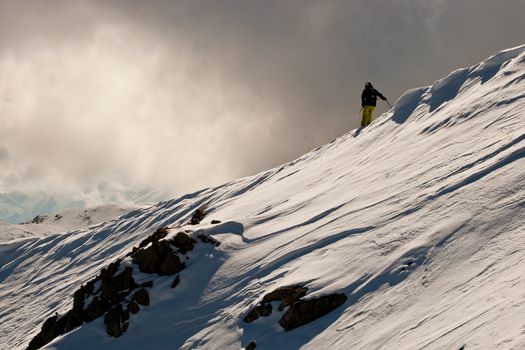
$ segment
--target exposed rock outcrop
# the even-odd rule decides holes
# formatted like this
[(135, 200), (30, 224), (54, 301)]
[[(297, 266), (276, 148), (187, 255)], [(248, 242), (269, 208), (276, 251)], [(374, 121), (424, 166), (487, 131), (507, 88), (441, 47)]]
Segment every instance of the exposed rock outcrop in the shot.
[(347, 298), (345, 294), (332, 294), (319, 297), (319, 298), (308, 300), (299, 300), (293, 303), (280, 320), (279, 324), (287, 331), (291, 330), (308, 323), (329, 313), (346, 302)]
[[(106, 314), (105, 320), (107, 325), (107, 330), (108, 334), (114, 337), (120, 336), (126, 327), (123, 326), (129, 318), (129, 313), (123, 310), (121, 304), (132, 291), (139, 286), (134, 280), (132, 274), (133, 269), (129, 266), (125, 267), (119, 274), (118, 272), (121, 262), (120, 260), (116, 260), (101, 270), (100, 274), (73, 293), (73, 308), (63, 315), (56, 314), (45, 321), (39, 334), (32, 339), (28, 346), (29, 350), (37, 349), (45, 345), (58, 336), (82, 325), (82, 323), (91, 321)], [(91, 300), (87, 306), (85, 304), (89, 297)], [(95, 290), (95, 285), (100, 286)]]
[(177, 275), (176, 277), (170, 286), (171, 288), (175, 288), (180, 282), (180, 275)]
[(180, 260), (177, 254), (173, 251), (168, 242), (163, 240), (164, 241), (153, 241), (149, 247), (145, 248), (140, 248), (134, 255), (133, 261), (138, 265), (141, 272), (150, 273), (155, 273), (161, 275), (168, 275), (176, 273), (184, 269), (185, 265)]
[(202, 234), (200, 234), (196, 237), (204, 243), (212, 244), (216, 246), (217, 247), (221, 245), (221, 242), (208, 235)]
[(202, 208), (197, 209), (193, 215), (189, 223), (192, 225), (196, 225), (200, 223), (205, 217), (207, 213), (206, 213), (205, 209), (207, 208), (203, 207), (200, 207)]
[(169, 232), (169, 228), (165, 227), (162, 227), (157, 229), (154, 233), (139, 243), (139, 248), (142, 248), (155, 241), (159, 241), (161, 239), (165, 238)]
[(113, 277), (109, 278), (101, 278), (101, 292), (100, 297), (102, 302), (107, 304), (113, 305), (120, 302), (124, 300), (127, 295), (134, 289), (138, 287), (138, 285), (134, 280), (132, 276), (132, 268), (128, 266), (119, 274)]
[(279, 306), (279, 311), (281, 311), (286, 307), (293, 303), (293, 302), (298, 301), (301, 297), (305, 296), (308, 290), (307, 288), (298, 285), (289, 286), (281, 287), (265, 295), (260, 303), (259, 303), (245, 316), (244, 321), (250, 323), (262, 316), (269, 316), (272, 312), (272, 307), (271, 302), (276, 301), (281, 301), (281, 304)]
[(96, 296), (87, 307), (83, 312), (83, 320), (86, 322), (90, 322), (95, 319), (102, 316), (106, 310), (103, 304), (98, 296)]
[(127, 306), (127, 310), (132, 314), (137, 314), (140, 310), (140, 308), (138, 304), (134, 301), (130, 301)]
[(345, 294), (335, 294), (327, 295), (312, 299), (306, 300), (301, 299), (307, 294), (308, 289), (299, 285), (289, 286), (281, 287), (265, 295), (260, 303), (257, 304), (244, 318), (245, 322), (250, 323), (262, 316), (269, 316), (272, 312), (272, 306), (271, 302), (281, 301), (278, 309), (281, 311), (288, 307), (288, 309), (278, 322), (286, 331), (291, 330), (308, 323), (329, 313), (346, 302), (347, 298)]
[(256, 347), (256, 343), (253, 339), (246, 347), (245, 350), (254, 350)]
[[(85, 322), (89, 322), (103, 316), (107, 332), (111, 337), (120, 337), (129, 327), (130, 314), (136, 314), (142, 308), (138, 305), (147, 306), (151, 303), (147, 288), (153, 288), (153, 280), (137, 284), (133, 277), (133, 268), (129, 266), (121, 266), (123, 259), (117, 259), (101, 270), (98, 276), (89, 281), (73, 293), (73, 308), (63, 315), (56, 314), (45, 321), (42, 326), (40, 331), (30, 342), (27, 349), (32, 350), (41, 348), (55, 338), (81, 325)], [(182, 261), (179, 256), (193, 250), (197, 242), (184, 232), (179, 232), (173, 239), (165, 240), (170, 230), (164, 227), (157, 230), (141, 242), (138, 247), (134, 247), (126, 256), (131, 258), (132, 262), (136, 264), (141, 272), (162, 275), (174, 275), (186, 267)], [(204, 208), (199, 208), (191, 220), (195, 222), (202, 220), (205, 215)], [(217, 246), (221, 243), (206, 235), (206, 239), (202, 240)], [(178, 274), (171, 285), (172, 289), (181, 282)]]
[(181, 254), (185, 254), (190, 251), (192, 251), (196, 243), (197, 242), (193, 239), (187, 234), (183, 232), (178, 232), (176, 236), (171, 240), (169, 241), (171, 245), (172, 245), (177, 248), (177, 249)]
[(144, 306), (148, 306), (150, 304), (150, 300), (149, 295), (146, 289), (145, 288), (141, 288), (136, 292), (135, 292), (132, 298), (132, 301), (136, 302), (136, 303)]
[(124, 315), (124, 311), (121, 305), (117, 304), (108, 311), (105, 317), (104, 321), (107, 326), (107, 333), (111, 336), (116, 338), (121, 336), (123, 333), (122, 326)]
[(30, 223), (36, 224), (40, 224), (44, 222), (49, 216), (47, 215), (37, 215), (32, 219)]
[(282, 301), (278, 308), (279, 311), (281, 311), (307, 294), (308, 288), (296, 285), (294, 286), (289, 286), (281, 287), (267, 294), (263, 298), (263, 302), (267, 303), (275, 301)]
[(250, 323), (262, 316), (267, 316), (271, 315), (272, 311), (272, 305), (269, 303), (258, 303), (244, 318), (244, 322)]
[(59, 317), (57, 314), (45, 320), (42, 326), (40, 331), (30, 342), (27, 349), (30, 350), (37, 349), (43, 346), (48, 343), (56, 337), (61, 334), (60, 332), (61, 330), (56, 328), (62, 328), (57, 326), (57, 321)]

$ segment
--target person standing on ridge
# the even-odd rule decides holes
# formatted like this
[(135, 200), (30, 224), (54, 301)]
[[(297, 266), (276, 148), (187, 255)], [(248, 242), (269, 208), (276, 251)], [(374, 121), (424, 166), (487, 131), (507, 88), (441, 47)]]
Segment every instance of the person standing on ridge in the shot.
[(373, 111), (375, 110), (377, 101), (377, 97), (383, 100), (388, 102), (386, 98), (378, 91), (373, 87), (371, 82), (367, 82), (361, 96), (362, 106), (362, 116), (361, 127), (363, 128), (371, 124), (373, 117)]

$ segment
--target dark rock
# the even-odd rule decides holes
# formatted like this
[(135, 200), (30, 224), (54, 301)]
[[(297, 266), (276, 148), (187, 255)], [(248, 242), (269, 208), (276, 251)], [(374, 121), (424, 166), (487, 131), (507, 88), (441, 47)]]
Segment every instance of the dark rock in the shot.
[(254, 350), (256, 347), (256, 343), (253, 339), (246, 347), (245, 350)]
[(200, 223), (205, 217), (206, 216), (205, 207), (200, 207), (202, 208), (197, 209), (193, 215), (190, 221), (191, 226), (192, 225), (196, 225)]
[(101, 302), (99, 298), (100, 297), (94, 297), (93, 299), (86, 309), (82, 312), (83, 317), (83, 321), (88, 322), (90, 322), (95, 319), (102, 316), (107, 310)]
[(129, 322), (124, 322), (121, 326), (123, 332), (126, 332), (128, 330), (129, 326)]
[(132, 256), (133, 256), (137, 253), (136, 252), (140, 250), (138, 247), (133, 247), (131, 251), (132, 252), (127, 253), (126, 255), (127, 257)]
[(56, 314), (48, 318), (43, 324), (40, 331), (30, 342), (27, 349), (38, 349), (49, 343), (51, 341), (58, 336), (64, 333), (65, 331), (67, 319), (63, 316)]
[(131, 314), (135, 314), (139, 312), (140, 310), (139, 305), (134, 301), (132, 301), (128, 303), (127, 309)]
[(60, 319), (58, 323), (64, 322), (65, 328), (60, 330), (55, 336), (58, 336), (66, 332), (68, 332), (82, 325), (83, 321), (82, 320), (82, 314), (79, 312), (75, 310), (70, 310), (64, 315), (63, 319)]
[(180, 282), (180, 275), (177, 275), (172, 283), (170, 287), (173, 288), (175, 288)]
[(309, 300), (299, 300), (293, 303), (286, 313), (282, 317), (278, 323), (287, 331), (291, 330), (308, 323), (327, 314), (343, 304), (344, 304), (347, 299), (346, 295), (342, 294), (332, 294)]
[(44, 342), (43, 337), (41, 332), (39, 332), (29, 343), (27, 348), (25, 349), (28, 350), (35, 350), (41, 348), (46, 344), (48, 343)]
[(169, 228), (165, 227), (164, 227), (157, 229), (154, 233), (145, 239), (139, 244), (139, 248), (142, 248), (153, 242), (157, 242), (165, 237), (166, 237), (169, 232)]
[(267, 294), (263, 298), (263, 302), (282, 301), (278, 308), (279, 311), (281, 311), (286, 307), (290, 305), (294, 302), (298, 300), (307, 294), (308, 288), (298, 285), (293, 286), (289, 286), (281, 287)]
[[(73, 307), (65, 315), (61, 316), (57, 314), (46, 320), (42, 326), (42, 330), (29, 342), (28, 349), (37, 349), (45, 345), (58, 336), (63, 334), (79, 326), (84, 322), (89, 322), (103, 315), (107, 312), (106, 317), (106, 322), (109, 321), (108, 334), (116, 337), (121, 335), (120, 325), (114, 320), (118, 318), (125, 321), (129, 319), (129, 312), (123, 312), (120, 304), (132, 291), (138, 287), (133, 278), (131, 267), (127, 267), (120, 273), (115, 275), (118, 271), (121, 261), (117, 260), (101, 271), (100, 275), (80, 287), (73, 295)], [(87, 298), (94, 297), (84, 310)], [(95, 291), (95, 284), (100, 280), (100, 286), (99, 290)], [(147, 294), (144, 302), (149, 304), (149, 297)], [(172, 250), (166, 242), (166, 249), (170, 251)], [(151, 285), (152, 281), (148, 281), (145, 285)], [(133, 302), (137, 308), (137, 304)]]
[(272, 311), (272, 305), (269, 303), (258, 303), (244, 318), (244, 322), (249, 323), (250, 323), (262, 316), (267, 316), (271, 315)]
[(140, 284), (140, 286), (150, 288), (154, 287), (153, 286), (153, 281), (151, 280), (149, 281), (147, 281)]
[(204, 243), (207, 243), (215, 245), (217, 248), (222, 243), (212, 237), (207, 235), (201, 234), (200, 234), (196, 237)]
[(281, 301), (286, 299), (291, 300), (298, 300), (307, 294), (308, 288), (298, 285), (293, 286), (289, 286), (281, 287), (267, 294), (263, 297), (263, 301), (268, 302), (277, 301)]
[(136, 252), (134, 259), (134, 262), (138, 264), (140, 272), (151, 273), (156, 273), (160, 275), (167, 275), (176, 273), (184, 269), (185, 265), (180, 260), (176, 253), (171, 248), (168, 242), (164, 241), (160, 241), (154, 242), (147, 248), (143, 248)]
[(195, 240), (190, 237), (190, 236), (183, 232), (180, 232), (169, 242), (178, 249), (181, 254), (185, 254), (189, 251), (192, 251), (196, 242)]
[(140, 272), (150, 273), (154, 273), (160, 270), (161, 258), (158, 253), (154, 245), (153, 245), (145, 249), (141, 249), (136, 252), (134, 256), (134, 262), (138, 264)]
[(262, 316), (267, 316), (271, 314), (272, 310), (272, 306), (270, 303), (274, 301), (282, 301), (279, 310), (282, 311), (286, 307), (297, 301), (302, 297), (305, 296), (308, 290), (308, 288), (297, 285), (289, 286), (281, 287), (265, 295), (260, 303), (245, 316), (244, 321), (250, 323)]
[(114, 262), (110, 263), (107, 268), (103, 268), (100, 273), (100, 278), (103, 279), (107, 279), (113, 277), (113, 276), (118, 270), (121, 262), (119, 259)]
[(132, 298), (132, 301), (144, 306), (148, 306), (150, 302), (149, 295), (146, 289), (142, 287), (137, 291), (134, 294)]
[(121, 336), (123, 333), (121, 326), (123, 311), (121, 304), (117, 304), (112, 308), (107, 313), (104, 321), (107, 326), (107, 331), (108, 335), (116, 338)]
[(219, 220), (213, 220), (212, 219), (211, 224), (215, 224), (213, 225), (218, 224), (219, 224), (222, 222)]
[(94, 289), (96, 281), (97, 283), (98, 278), (98, 277), (94, 279), (87, 282), (84, 288), (86, 295), (92, 295), (95, 293)]
[(130, 317), (130, 312), (128, 310), (124, 310), (122, 314), (122, 321), (129, 321)]
[(37, 215), (32, 219), (31, 223), (36, 224), (40, 224), (44, 222), (48, 217), (47, 215)]
[(209, 237), (209, 236), (202, 234), (200, 234), (196, 237), (204, 243), (208, 243), (210, 242)]
[(55, 332), (56, 320), (57, 322), (59, 316), (55, 315), (50, 317), (43, 323), (41, 330), (42, 338), (45, 343), (43, 344), (46, 344), (50, 342), (55, 336)]
[(80, 314), (74, 310), (70, 310), (69, 312), (62, 316), (55, 313), (55, 315), (48, 318), (43, 324), (40, 331), (30, 342), (27, 348), (29, 350), (39, 349), (47, 344), (57, 337), (81, 325), (82, 321)]
[(85, 301), (85, 287), (81, 285), (81, 288), (74, 292), (73, 299), (73, 310), (80, 312), (83, 310)]
[(132, 268), (128, 266), (119, 274), (113, 277), (109, 278), (102, 279), (101, 284), (101, 300), (104, 305), (106, 299), (109, 304), (113, 305), (120, 302), (134, 289), (138, 286), (134, 280), (132, 274)]
[(81, 325), (82, 321), (81, 320), (77, 320), (77, 324), (75, 326), (70, 320), (71, 316), (70, 318), (69, 312), (65, 314), (67, 315), (60, 316), (56, 312), (57, 319), (55, 323), (54, 330), (53, 338), (54, 338), (76, 327)]
[(160, 270), (160, 274), (163, 275), (171, 275), (176, 273), (179, 272), (184, 269), (184, 265), (181, 262), (179, 258), (176, 254), (167, 254), (164, 259), (164, 260), (161, 265)]

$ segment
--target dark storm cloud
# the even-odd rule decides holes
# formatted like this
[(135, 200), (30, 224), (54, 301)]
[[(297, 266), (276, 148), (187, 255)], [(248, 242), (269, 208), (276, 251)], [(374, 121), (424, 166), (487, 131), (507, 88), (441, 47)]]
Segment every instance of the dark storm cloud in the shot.
[[(357, 126), (360, 106), (359, 96), (365, 81), (371, 80), (392, 102), (407, 89), (430, 84), (456, 68), (477, 63), (494, 51), (521, 44), (523, 1), (452, 0), (260, 1), (140, 1), (136, 0), (90, 1), (0, 1), (0, 92), (5, 103), (0, 130), (0, 146), (32, 166), (12, 165), (11, 176), (38, 182), (43, 176), (73, 179), (70, 187), (83, 186), (97, 178), (116, 179), (126, 184), (168, 188), (180, 193), (259, 171), (289, 160)], [(21, 146), (20, 139), (28, 135), (32, 139)]]

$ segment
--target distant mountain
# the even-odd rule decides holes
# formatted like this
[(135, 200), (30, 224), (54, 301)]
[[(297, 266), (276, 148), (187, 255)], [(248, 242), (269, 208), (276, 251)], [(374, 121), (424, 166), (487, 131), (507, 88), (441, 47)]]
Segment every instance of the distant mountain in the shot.
[[(87, 207), (86, 201), (68, 198), (64, 199), (59, 199), (42, 192), (29, 194), (18, 191), (0, 193), (0, 222), (15, 224), (28, 222), (37, 216), (42, 215), (49, 215), (58, 213), (66, 209), (83, 209)], [(169, 198), (169, 194), (157, 191), (137, 190), (130, 190), (115, 196), (105, 198), (108, 204), (138, 205), (153, 204), (162, 200)]]
[(38, 215), (55, 213), (66, 207), (75, 208), (83, 207), (78, 203), (69, 203), (66, 205), (59, 204), (54, 198), (42, 193), (33, 194), (31, 196), (21, 192), (8, 192), (6, 193), (0, 193), (0, 221), (16, 224), (27, 221)]
[(16, 224), (0, 223), (0, 244), (4, 244), (18, 239), (34, 237), (39, 237), (52, 234), (63, 233), (73, 230), (84, 229), (94, 225), (114, 219), (133, 210), (141, 208), (141, 206), (135, 205), (120, 205), (110, 204), (86, 209), (82, 208), (69, 208), (59, 213), (47, 215), (45, 214), (40, 214), (32, 218), (32, 220), (22, 224)]

